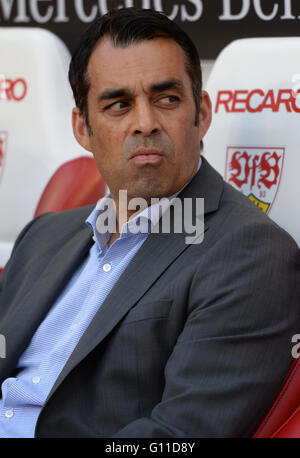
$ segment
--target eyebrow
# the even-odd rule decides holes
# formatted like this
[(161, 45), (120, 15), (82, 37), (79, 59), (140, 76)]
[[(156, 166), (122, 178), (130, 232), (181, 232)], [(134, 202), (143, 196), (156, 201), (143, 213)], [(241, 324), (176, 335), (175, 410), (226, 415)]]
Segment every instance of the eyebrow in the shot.
[(130, 90), (126, 88), (114, 89), (108, 89), (110, 88), (106, 89), (98, 96), (98, 102), (109, 100), (117, 98), (124, 97), (132, 95), (132, 94)]
[[(171, 89), (177, 89), (180, 93), (184, 93), (184, 88), (182, 82), (176, 78), (172, 78), (167, 80), (152, 84), (150, 87), (150, 92), (158, 92)], [(98, 97), (98, 102), (110, 100), (118, 98), (134, 96), (132, 92), (129, 88), (120, 88), (116, 89), (110, 88), (106, 88)]]
[(181, 81), (175, 78), (172, 78), (165, 81), (159, 82), (154, 84), (150, 86), (150, 91), (153, 92), (157, 92), (172, 89), (176, 89), (180, 92), (182, 93), (184, 91), (184, 87)]

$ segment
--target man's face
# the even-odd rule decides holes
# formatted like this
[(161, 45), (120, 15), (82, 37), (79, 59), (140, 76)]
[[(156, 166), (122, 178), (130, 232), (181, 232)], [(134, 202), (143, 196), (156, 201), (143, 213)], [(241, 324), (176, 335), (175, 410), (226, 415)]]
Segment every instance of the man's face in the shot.
[(167, 197), (181, 189), (192, 177), (197, 169), (200, 151), (200, 142), (209, 126), (211, 118), (211, 105), (208, 95), (204, 92), (201, 105), (199, 126), (195, 126), (196, 110), (190, 77), (187, 73), (184, 53), (176, 42), (168, 38), (157, 38), (132, 45), (125, 48), (115, 47), (108, 38), (103, 38), (92, 52), (87, 69), (90, 86), (88, 97), (88, 114), (92, 135), (89, 135), (82, 115), (76, 107), (73, 111), (73, 127), (76, 138), (82, 146), (93, 153), (98, 169), (109, 187), (113, 198), (117, 199), (119, 189), (127, 190), (128, 198), (139, 197), (147, 199), (154, 197)]

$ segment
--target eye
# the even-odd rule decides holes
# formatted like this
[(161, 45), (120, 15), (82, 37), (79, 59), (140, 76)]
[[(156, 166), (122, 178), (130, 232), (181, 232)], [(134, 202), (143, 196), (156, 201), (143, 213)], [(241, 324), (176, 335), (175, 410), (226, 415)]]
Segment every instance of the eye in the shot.
[(105, 108), (106, 112), (108, 110), (113, 113), (121, 113), (128, 110), (130, 105), (128, 101), (118, 101), (110, 105)]
[(170, 95), (166, 95), (168, 96), (164, 96), (160, 97), (157, 101), (157, 104), (163, 107), (170, 108), (176, 107), (179, 104), (180, 100), (178, 96)]

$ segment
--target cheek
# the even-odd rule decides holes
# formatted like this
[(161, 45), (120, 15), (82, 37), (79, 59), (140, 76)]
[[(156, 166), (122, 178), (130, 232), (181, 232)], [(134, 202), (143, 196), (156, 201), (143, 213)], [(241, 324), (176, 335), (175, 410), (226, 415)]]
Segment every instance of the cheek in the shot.
[(180, 174), (189, 174), (191, 170), (195, 167), (195, 163), (198, 161), (200, 152), (200, 141), (199, 137), (198, 130), (194, 125), (192, 129), (190, 124), (182, 124), (180, 131), (176, 133), (175, 154), (176, 158), (175, 161), (175, 165), (178, 169)]
[(95, 161), (100, 172), (106, 182), (111, 185), (122, 176), (124, 169), (123, 157), (121, 151), (121, 145), (120, 136), (115, 131), (115, 129), (111, 129), (106, 126), (105, 129), (97, 130), (91, 138), (91, 145)]
[(175, 146), (175, 150), (178, 152), (187, 152), (193, 150), (198, 146), (200, 142), (199, 131), (195, 124), (195, 120), (190, 117), (189, 118), (182, 116), (182, 118), (179, 118), (178, 122), (176, 125), (177, 128), (172, 129), (171, 135)]
[(120, 140), (117, 130), (109, 126), (99, 123), (92, 126), (93, 134), (91, 138), (91, 145), (96, 156), (100, 156), (104, 158), (108, 157), (112, 157), (113, 155), (117, 155), (120, 149), (119, 146)]
[(200, 140), (200, 132), (199, 125), (196, 126), (195, 122), (196, 122), (195, 110), (191, 110), (190, 115), (187, 120), (186, 118), (185, 121), (185, 126), (184, 133), (185, 137), (189, 140), (189, 143), (198, 142), (199, 144)]

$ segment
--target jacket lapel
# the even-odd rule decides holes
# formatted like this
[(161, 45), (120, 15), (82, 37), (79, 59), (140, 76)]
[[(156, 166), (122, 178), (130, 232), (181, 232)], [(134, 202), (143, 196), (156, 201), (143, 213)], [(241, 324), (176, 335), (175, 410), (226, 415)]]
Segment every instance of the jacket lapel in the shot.
[[(23, 351), (29, 344), (32, 336), (65, 285), (82, 261), (87, 256), (92, 243), (92, 230), (84, 224), (82, 224), (82, 229), (63, 246), (48, 265), (37, 282), (33, 286), (15, 306), (12, 304), (11, 312), (2, 320), (0, 332), (6, 337), (6, 352), (9, 357), (1, 360), (0, 369), (0, 380), (2, 380), (11, 374), (15, 368), (18, 360)], [(19, 333), (15, 330), (23, 330)]]

